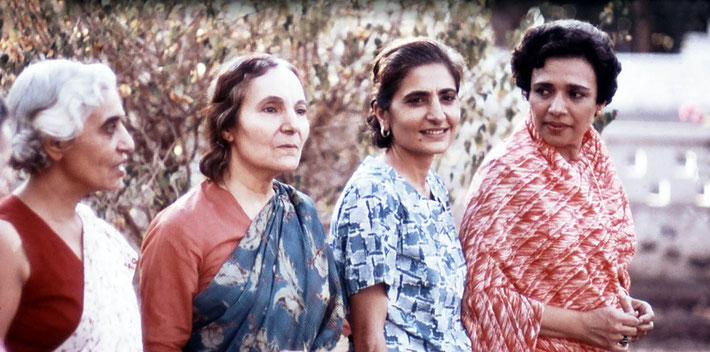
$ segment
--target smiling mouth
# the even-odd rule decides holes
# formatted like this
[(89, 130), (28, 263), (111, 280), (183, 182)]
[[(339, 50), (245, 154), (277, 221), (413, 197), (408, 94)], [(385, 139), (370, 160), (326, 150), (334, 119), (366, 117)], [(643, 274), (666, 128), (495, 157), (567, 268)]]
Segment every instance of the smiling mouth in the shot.
[(440, 135), (445, 133), (450, 129), (446, 128), (443, 128), (445, 129), (430, 129), (421, 131), (421, 133), (428, 135)]

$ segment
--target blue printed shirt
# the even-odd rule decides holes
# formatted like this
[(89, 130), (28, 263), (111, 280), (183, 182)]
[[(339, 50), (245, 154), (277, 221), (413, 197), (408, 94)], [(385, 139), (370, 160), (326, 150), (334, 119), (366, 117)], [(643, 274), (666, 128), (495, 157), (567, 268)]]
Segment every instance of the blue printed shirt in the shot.
[(447, 190), (434, 171), (429, 171), (426, 181), (431, 191), (432, 199), (424, 197), (391, 167), (378, 158), (367, 157), (349, 180), (336, 205), (331, 222), (330, 239), (338, 269), (343, 279), (346, 292), (348, 297), (368, 287), (381, 283), (385, 284), (389, 301), (384, 331), (388, 350), (407, 351), (471, 351), (471, 344), (461, 322), (460, 311), (466, 275), (465, 262), (450, 208)]

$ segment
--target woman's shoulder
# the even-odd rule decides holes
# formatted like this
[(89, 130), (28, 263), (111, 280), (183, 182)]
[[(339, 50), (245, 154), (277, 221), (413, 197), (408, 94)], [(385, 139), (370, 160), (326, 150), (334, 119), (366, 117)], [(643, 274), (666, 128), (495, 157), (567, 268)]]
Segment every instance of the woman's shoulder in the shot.
[(374, 157), (368, 156), (356, 170), (348, 181), (343, 192), (355, 192), (362, 194), (384, 195), (394, 193), (396, 176), (392, 168), (388, 165)]
[(315, 203), (312, 198), (305, 193), (297, 189), (293, 186), (287, 183), (275, 180), (274, 182), (275, 186), (280, 189), (283, 193), (287, 195), (294, 204), (295, 205), (301, 206), (313, 211), (317, 210), (316, 209)]
[(100, 217), (98, 217), (90, 205), (81, 202), (76, 205), (76, 211), (81, 219), (83, 224), (86, 225), (87, 223), (92, 225), (101, 227), (109, 230), (117, 231), (114, 226), (113, 226)]
[[(28, 270), (29, 268), (29, 263), (24, 251), (21, 237), (13, 225), (6, 220), (0, 219), (0, 257), (3, 258), (3, 265), (8, 269), (11, 267), (22, 267), (20, 266), (10, 265), (14, 263), (26, 264)], [(29, 272), (27, 269), (27, 275), (22, 275), (25, 279), (29, 276)]]
[(193, 187), (169, 205), (156, 214), (150, 225), (151, 228), (157, 226), (163, 227), (178, 228), (189, 226), (196, 223), (196, 218), (200, 218), (206, 210), (205, 203), (208, 197), (206, 193), (216, 186), (204, 180), (203, 182)]
[(527, 169), (532, 170), (539, 170), (547, 167), (548, 164), (541, 153), (537, 145), (530, 137), (526, 129), (520, 129), (502, 143), (494, 147), (489, 151), (479, 169), (480, 171), (489, 172), (494, 171), (499, 172), (510, 173), (514, 171)]
[[(84, 236), (90, 236), (88, 239), (100, 244), (104, 247), (119, 251), (128, 257), (137, 258), (137, 253), (129, 243), (121, 232), (114, 226), (98, 216), (89, 205), (83, 203), (79, 203), (76, 208), (77, 213), (81, 218), (83, 226)], [(87, 239), (83, 240), (86, 244)]]
[(205, 184), (203, 183), (195, 186), (161, 211), (152, 219), (145, 234), (142, 247), (145, 248), (148, 243), (161, 243), (165, 242), (181, 246), (186, 245), (193, 246), (198, 244), (195, 241), (201, 225), (204, 224), (202, 217), (208, 207), (204, 206), (205, 199), (204, 190)]

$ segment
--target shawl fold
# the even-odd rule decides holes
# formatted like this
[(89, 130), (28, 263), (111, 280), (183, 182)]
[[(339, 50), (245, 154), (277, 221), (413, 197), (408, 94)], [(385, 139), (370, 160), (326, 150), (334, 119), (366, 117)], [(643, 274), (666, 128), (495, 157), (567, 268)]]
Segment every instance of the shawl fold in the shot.
[(618, 295), (623, 290), (628, 291), (630, 283), (627, 267), (635, 250), (633, 224), (627, 199), (612, 163), (598, 133), (592, 127), (585, 135), (578, 159), (569, 163), (535, 132), (532, 120), (528, 119), (524, 127), (513, 134), (498, 155), (492, 155), (478, 171), (471, 185), (470, 197), (461, 226), (461, 237), (468, 268), (465, 293), (462, 305), (462, 317), (476, 351), (597, 351), (597, 349), (573, 340), (538, 336), (545, 304), (572, 310), (587, 311), (606, 306), (619, 306)]
[(331, 251), (325, 241), (325, 235), (313, 203), (309, 198), (287, 185), (274, 181), (275, 195), (253, 221), (245, 236), (206, 289), (195, 297), (193, 303), (193, 332), (184, 350), (197, 351), (218, 350), (234, 351), (321, 350), (334, 348), (340, 337), (345, 314), (342, 290)]

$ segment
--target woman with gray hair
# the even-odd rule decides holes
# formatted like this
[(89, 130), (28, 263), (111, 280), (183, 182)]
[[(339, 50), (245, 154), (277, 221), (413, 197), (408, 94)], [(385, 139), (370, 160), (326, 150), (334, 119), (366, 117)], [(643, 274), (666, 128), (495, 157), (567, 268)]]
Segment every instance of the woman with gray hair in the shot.
[(87, 205), (79, 203), (81, 199), (95, 192), (117, 188), (125, 173), (123, 167), (134, 148), (133, 140), (124, 126), (125, 114), (116, 87), (116, 78), (111, 69), (102, 64), (86, 64), (65, 60), (46, 60), (29, 66), (18, 76), (7, 97), (7, 105), (14, 134), (10, 166), (26, 173), (26, 180), (11, 194), (0, 200), (0, 280), (3, 284), (0, 288), (0, 334), (10, 351), (83, 350), (117, 350), (134, 351), (142, 349), (139, 311), (132, 280), (137, 260), (135, 252), (117, 230), (97, 217)]

